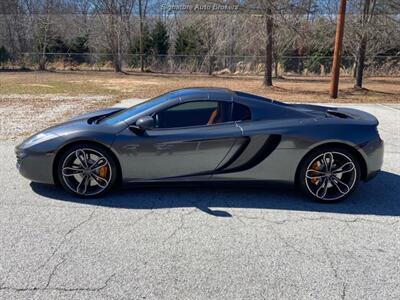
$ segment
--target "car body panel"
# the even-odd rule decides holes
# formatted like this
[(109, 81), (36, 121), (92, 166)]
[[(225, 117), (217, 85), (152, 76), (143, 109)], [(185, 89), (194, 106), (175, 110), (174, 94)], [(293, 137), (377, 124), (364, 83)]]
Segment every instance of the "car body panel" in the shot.
[[(62, 124), (51, 127), (25, 141), (16, 148), (20, 173), (31, 180), (46, 183), (54, 183), (53, 172), (57, 157), (71, 143), (92, 142), (110, 149), (117, 159), (121, 168), (123, 182), (144, 181), (217, 180), (266, 180), (294, 182), (299, 164), (308, 153), (317, 147), (332, 143), (346, 145), (359, 153), (366, 165), (366, 179), (370, 178), (381, 168), (383, 161), (383, 143), (379, 136), (377, 129), (378, 121), (374, 116), (365, 112), (348, 108), (340, 108), (303, 104), (287, 104), (240, 92), (213, 88), (192, 88), (170, 92), (147, 104), (127, 109), (113, 108), (78, 116)], [(251, 120), (241, 121), (232, 120), (225, 123), (202, 126), (162, 129), (156, 128), (140, 133), (129, 128), (141, 117), (150, 116), (181, 103), (208, 100), (222, 101), (231, 105), (238, 103), (246, 106), (250, 109), (252, 116)], [(45, 141), (40, 140), (41, 135), (45, 137)]]
[(125, 108), (119, 107), (113, 107), (111, 108), (110, 108), (99, 110), (76, 116), (70, 119), (70, 121), (81, 120), (88, 119), (99, 116), (104, 116), (112, 114), (120, 111), (124, 109)]
[(133, 180), (150, 179), (158, 179), (191, 175), (199, 173), (212, 172), (226, 156), (237, 138), (241, 137), (241, 131), (234, 123), (216, 125), (211, 128), (206, 126), (198, 128), (185, 130), (179, 129), (157, 129), (149, 131), (144, 135), (140, 136), (136, 135), (130, 130), (126, 129), (119, 134), (114, 142), (113, 147), (120, 159), (123, 178), (129, 181)]

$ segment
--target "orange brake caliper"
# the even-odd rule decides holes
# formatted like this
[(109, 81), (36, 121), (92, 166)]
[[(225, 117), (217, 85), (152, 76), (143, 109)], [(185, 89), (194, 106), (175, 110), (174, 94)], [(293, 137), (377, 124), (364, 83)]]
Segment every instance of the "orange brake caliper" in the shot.
[(105, 178), (106, 178), (108, 170), (107, 166), (102, 166), (104, 167), (99, 168), (98, 173), (100, 177)]
[[(318, 171), (319, 171), (320, 167), (319, 169), (318, 164), (317, 162), (314, 162), (311, 167), (313, 170)], [(318, 180), (318, 178), (317, 177), (313, 177), (312, 176), (311, 181), (313, 184), (317, 184)]]

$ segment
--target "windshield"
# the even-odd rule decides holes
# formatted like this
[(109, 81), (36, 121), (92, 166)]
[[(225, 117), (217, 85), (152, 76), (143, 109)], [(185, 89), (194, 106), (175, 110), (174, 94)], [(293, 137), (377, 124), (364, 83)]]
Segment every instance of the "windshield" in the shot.
[(118, 123), (119, 122), (124, 121), (129, 118), (140, 113), (141, 113), (170, 99), (170, 93), (167, 93), (157, 97), (138, 104), (126, 109), (124, 109), (114, 114), (108, 116), (102, 120), (101, 119), (101, 123), (112, 124)]

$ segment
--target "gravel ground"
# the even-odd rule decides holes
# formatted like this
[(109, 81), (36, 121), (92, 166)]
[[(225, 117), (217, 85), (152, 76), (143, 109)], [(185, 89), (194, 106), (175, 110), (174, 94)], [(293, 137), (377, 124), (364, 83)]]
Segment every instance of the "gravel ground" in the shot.
[(400, 184), (399, 135), (400, 105), (352, 105), (373, 113), (381, 120), (379, 129), (385, 142), (385, 160), (383, 171), (377, 178), (360, 186), (354, 195), (345, 202), (329, 205), (312, 202), (286, 187), (217, 186), (165, 187), (130, 188), (118, 191), (100, 200), (82, 201), (54, 187), (31, 183), (17, 174), (13, 150), (16, 141), (1, 141), (0, 206), (0, 299), (266, 299), (400, 299), (400, 207), (399, 202)]
[(51, 125), (67, 120), (70, 116), (79, 114), (105, 106), (113, 105), (112, 96), (89, 96), (85, 95), (77, 96), (55, 95), (50, 94), (46, 95), (10, 94), (12, 95), (0, 95), (0, 140), (11, 139), (15, 139), (22, 136), (26, 136), (43, 129)]

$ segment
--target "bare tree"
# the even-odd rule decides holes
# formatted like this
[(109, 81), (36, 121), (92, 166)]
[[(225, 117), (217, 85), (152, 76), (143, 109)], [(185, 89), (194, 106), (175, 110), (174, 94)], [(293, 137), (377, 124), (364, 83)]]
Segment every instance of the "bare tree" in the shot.
[(0, 1), (0, 12), (1, 16), (0, 27), (2, 27), (4, 31), (3, 34), (5, 34), (4, 40), (8, 41), (9, 49), (13, 55), (13, 59), (14, 58), (18, 57), (20, 53), (27, 50), (27, 43), (25, 34), (25, 12), (20, 2), (21, 1), (5, 0)]
[(52, 38), (52, 34), (51, 30), (53, 25), (53, 17), (56, 12), (54, 0), (44, 0), (42, 1), (32, 2), (26, 0), (28, 12), (32, 18), (34, 23), (34, 37), (36, 41), (37, 48), (39, 51), (39, 57), (38, 70), (45, 70), (46, 68), (47, 58), (46, 54), (50, 39)]
[[(167, 11), (161, 4), (176, 3), (172, 1), (149, 0), (3, 0), (0, 3), (0, 43), (10, 54), (11, 63), (16, 63), (20, 57), (33, 58), (29, 63), (39, 63), (39, 69), (45, 69), (49, 62), (72, 56), (68, 54), (71, 48), (81, 49), (84, 54), (79, 54), (75, 49), (73, 56), (86, 55), (81, 61), (102, 66), (105, 61), (111, 61), (114, 69), (120, 72), (127, 54), (133, 52), (140, 55), (140, 69), (145, 70), (147, 42), (153, 26), (158, 20), (163, 19), (167, 27), (170, 45), (174, 45), (179, 31), (192, 25), (198, 29), (199, 41), (192, 55), (196, 56), (195, 65), (191, 59), (169, 59), (167, 64), (157, 64), (157, 55), (151, 57), (155, 67), (163, 66), (174, 69), (177, 64), (184, 66), (182, 70), (192, 69), (210, 73), (226, 68), (233, 72), (263, 72), (265, 85), (272, 85), (272, 74), (278, 75), (278, 61), (289, 71), (301, 72), (306, 69), (316, 72), (331, 68), (329, 56), (332, 56), (332, 43), (334, 32), (334, 16), (337, 9), (337, 1), (320, 0), (247, 0), (241, 4), (240, 13), (209, 12)], [(348, 0), (348, 16), (344, 39), (342, 67), (348, 70), (355, 70), (356, 86), (361, 87), (364, 73), (376, 72), (391, 74), (398, 74), (399, 39), (396, 38), (400, 29), (398, 0)], [(208, 0), (207, 4), (227, 4), (222, 0)], [(181, 0), (181, 3), (199, 5), (197, 0)], [(85, 40), (85, 48), (75, 47), (78, 40)], [(174, 47), (170, 47), (168, 55), (174, 55)], [(57, 45), (63, 45), (64, 52), (68, 52), (65, 56)], [(350, 67), (352, 61), (356, 61), (357, 68)], [(185, 66), (183, 64), (192, 64), (194, 68)], [(58, 54), (48, 54), (49, 50)], [(349, 55), (355, 59), (348, 60)], [(139, 48), (139, 37), (142, 43)]]
[(97, 15), (102, 24), (102, 28), (105, 34), (109, 51), (111, 52), (114, 70), (116, 72), (122, 72), (122, 55), (124, 28), (123, 24), (128, 21), (133, 9), (133, 0), (93, 0)]
[(366, 52), (368, 39), (368, 32), (367, 28), (373, 18), (376, 5), (376, 0), (364, 0), (363, 8), (361, 18), (361, 27), (362, 27), (360, 39), (358, 49), (356, 67), (356, 78), (354, 87), (358, 88), (362, 88)]
[(206, 15), (206, 17), (199, 20), (199, 24), (202, 24), (202, 28), (201, 32), (203, 33), (203, 38), (205, 42), (205, 48), (207, 52), (205, 58), (207, 61), (207, 73), (211, 76), (214, 70), (215, 58), (215, 54), (217, 50), (220, 45), (218, 45), (218, 41), (222, 39), (222, 26), (221, 21), (225, 18), (219, 15), (213, 14), (215, 15)]
[[(298, 34), (301, 32), (296, 29), (296, 27), (291, 24), (293, 22), (287, 22), (288, 18), (296, 20), (298, 16), (303, 14), (309, 10), (311, 6), (311, 0), (300, 0), (296, 1), (288, 0), (279, 1), (273, 0), (263, 0), (261, 3), (264, 12), (265, 24), (265, 34), (266, 38), (265, 51), (265, 65), (264, 80), (263, 82), (265, 86), (272, 86), (272, 79), (274, 46), (274, 28), (277, 26), (274, 26), (274, 16), (279, 15), (280, 19), (284, 21), (285, 25), (290, 24), (291, 28)], [(289, 18), (287, 15), (287, 11), (290, 11)]]
[(144, 72), (144, 68), (143, 51), (143, 13), (142, 4), (142, 0), (138, 0), (139, 2), (139, 42), (139, 46), (140, 64), (141, 72)]

